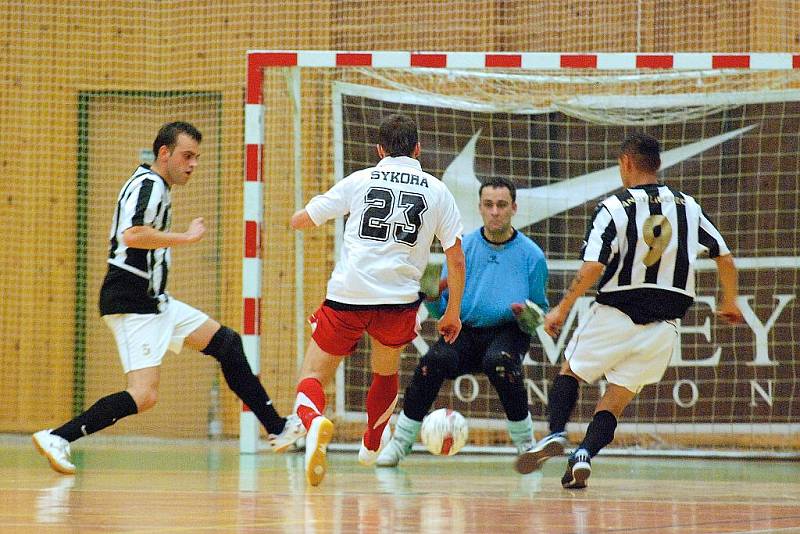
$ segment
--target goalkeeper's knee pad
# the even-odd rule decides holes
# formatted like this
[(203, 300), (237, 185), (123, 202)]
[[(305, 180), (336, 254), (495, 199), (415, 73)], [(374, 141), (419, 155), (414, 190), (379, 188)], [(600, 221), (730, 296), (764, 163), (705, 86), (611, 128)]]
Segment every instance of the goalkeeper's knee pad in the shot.
[(521, 359), (512, 355), (505, 351), (500, 351), (487, 354), (482, 362), (482, 369), (491, 382), (496, 381), (510, 383), (521, 382), (523, 375)]
[(433, 375), (439, 375), (443, 378), (447, 378), (452, 379), (458, 376), (458, 364), (459, 360), (457, 352), (443, 343), (437, 342), (431, 348), (420, 360), (417, 369)]

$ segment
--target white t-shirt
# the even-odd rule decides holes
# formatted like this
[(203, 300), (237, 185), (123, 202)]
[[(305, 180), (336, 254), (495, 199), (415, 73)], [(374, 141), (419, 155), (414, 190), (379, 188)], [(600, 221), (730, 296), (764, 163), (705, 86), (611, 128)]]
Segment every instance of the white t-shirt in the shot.
[(329, 280), (326, 298), (340, 303), (362, 305), (411, 303), (418, 299), (419, 281), (429, 260), (430, 248), (435, 235), (445, 251), (453, 246), (462, 234), (461, 217), (452, 194), (441, 181), (422, 170), (418, 160), (408, 157), (386, 157), (377, 166), (357, 171), (340, 181), (324, 194), (311, 199), (305, 209), (315, 224), (319, 225), (332, 218), (349, 214), (345, 227), (341, 256)]

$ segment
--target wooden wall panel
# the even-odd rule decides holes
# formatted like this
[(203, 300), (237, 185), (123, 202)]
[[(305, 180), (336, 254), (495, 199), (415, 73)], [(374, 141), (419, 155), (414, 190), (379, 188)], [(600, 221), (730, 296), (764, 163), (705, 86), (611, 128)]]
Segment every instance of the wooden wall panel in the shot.
[[(794, 51), (800, 50), (797, 2), (773, 0), (728, 1), (628, 0), (613, 3), (584, 0), (500, 0), (382, 3), (343, 0), (192, 2), (190, 9), (185, 1), (112, 0), (107, 2), (35, 0), (0, 4), (0, 166), (9, 184), (0, 199), (0, 241), (7, 245), (0, 261), (0, 360), (4, 401), (0, 405), (0, 431), (29, 431), (59, 422), (71, 414), (75, 319), (77, 128), (78, 95), (82, 91), (143, 90), (218, 91), (222, 96), (220, 155), (223, 168), (221, 198), (227, 212), (220, 222), (221, 241), (219, 319), (237, 329), (241, 321), (241, 258), (242, 104), (246, 49), (350, 49), (596, 51)], [(281, 411), (291, 405), (294, 378), (290, 377), (296, 358), (293, 329), (282, 315), (264, 323), (264, 339), (274, 339), (264, 352), (264, 378)], [(307, 238), (309, 253), (304, 308), (310, 312), (324, 294), (324, 283), (332, 265), (330, 230), (323, 230)], [(326, 153), (315, 159), (315, 147), (308, 146), (304, 160), (305, 200), (332, 182)], [(289, 190), (279, 190), (279, 206), (270, 216), (268, 235), (287, 247), (292, 236), (283, 224), (292, 207)], [(138, 131), (141, 118), (136, 113), (120, 117), (111, 130), (122, 145), (107, 150), (129, 151), (132, 138), (119, 135), (123, 130)], [(267, 277), (271, 287), (291, 293), (291, 262), (284, 257)], [(304, 109), (304, 124), (322, 139), (330, 133), (328, 107), (320, 114)], [(223, 396), (225, 427), (236, 429), (239, 404), (227, 392)], [(109, 173), (108, 182), (116, 184), (128, 172), (127, 163)], [(99, 339), (92, 332), (88, 341), (99, 352), (108, 352)], [(97, 215), (99, 228), (108, 223), (105, 215)], [(89, 281), (98, 282), (95, 270)]]

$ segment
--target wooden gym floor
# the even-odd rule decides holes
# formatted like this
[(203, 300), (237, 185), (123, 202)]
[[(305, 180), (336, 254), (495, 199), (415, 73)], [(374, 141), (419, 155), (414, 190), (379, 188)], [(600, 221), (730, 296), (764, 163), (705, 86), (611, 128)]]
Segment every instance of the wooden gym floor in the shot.
[(566, 462), (562, 459), (549, 460), (542, 472), (521, 477), (512, 470), (512, 455), (460, 455), (444, 459), (415, 451), (398, 469), (377, 469), (358, 466), (355, 452), (331, 452), (328, 476), (318, 488), (305, 487), (302, 453), (239, 455), (236, 442), (193, 442), (129, 441), (89, 438), (73, 446), (73, 457), (80, 471), (73, 477), (58, 475), (35, 451), (28, 436), (4, 436), (0, 438), (0, 532), (4, 533), (321, 533), (547, 533), (800, 533), (800, 462), (596, 457), (588, 489), (581, 491), (562, 490), (559, 480)]

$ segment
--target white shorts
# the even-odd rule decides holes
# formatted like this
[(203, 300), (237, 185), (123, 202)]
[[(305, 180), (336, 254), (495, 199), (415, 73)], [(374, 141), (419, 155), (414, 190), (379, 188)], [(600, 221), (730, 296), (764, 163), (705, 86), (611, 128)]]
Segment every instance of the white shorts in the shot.
[(125, 373), (136, 370), (160, 365), (167, 350), (177, 353), (181, 351), (185, 338), (203, 324), (209, 318), (206, 314), (172, 297), (162, 305), (162, 312), (157, 314), (115, 314), (102, 316), (114, 335), (123, 368)]
[(590, 308), (586, 320), (575, 329), (565, 351), (565, 356), (573, 372), (586, 382), (591, 383), (603, 376), (611, 383), (624, 387), (634, 393), (638, 393), (644, 385), (658, 382), (662, 377), (671, 359), (674, 345), (678, 337), (676, 321), (661, 321), (640, 325), (633, 322), (628, 315), (614, 307), (594, 302)]

